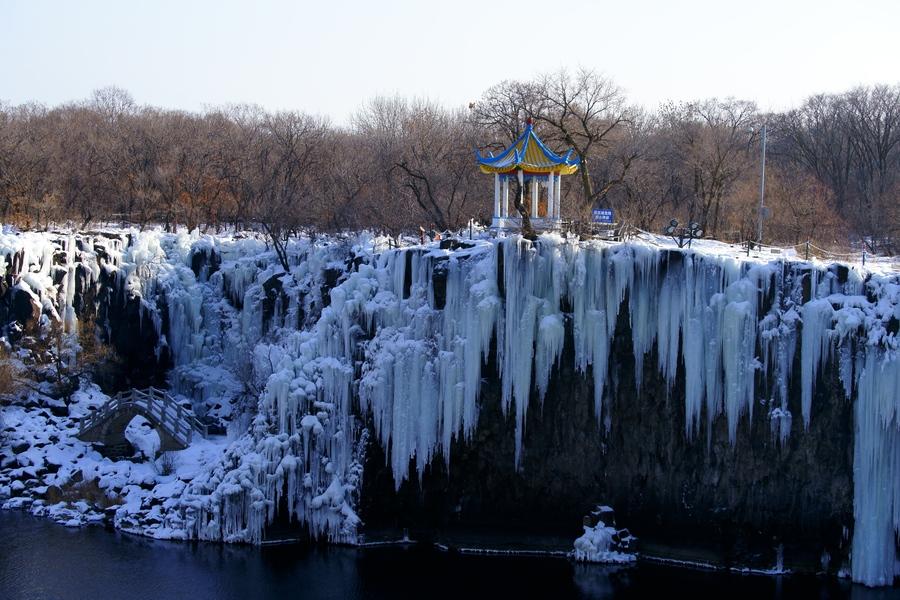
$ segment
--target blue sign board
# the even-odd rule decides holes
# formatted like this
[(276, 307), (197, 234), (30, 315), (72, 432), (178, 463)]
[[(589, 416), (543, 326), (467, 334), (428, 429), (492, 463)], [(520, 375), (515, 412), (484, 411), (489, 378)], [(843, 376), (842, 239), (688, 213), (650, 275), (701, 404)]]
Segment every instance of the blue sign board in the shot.
[(610, 224), (614, 223), (614, 217), (612, 209), (592, 209), (592, 221), (596, 223), (603, 223)]

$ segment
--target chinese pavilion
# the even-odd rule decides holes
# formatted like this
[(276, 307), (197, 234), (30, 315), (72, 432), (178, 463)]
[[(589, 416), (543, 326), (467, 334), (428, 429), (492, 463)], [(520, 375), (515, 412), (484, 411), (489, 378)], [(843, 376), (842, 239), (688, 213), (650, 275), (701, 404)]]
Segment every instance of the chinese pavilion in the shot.
[(526, 187), (530, 189), (530, 207), (529, 214), (533, 228), (539, 229), (553, 229), (559, 227), (560, 220), (561, 176), (575, 173), (579, 166), (579, 160), (571, 149), (564, 155), (557, 154), (548, 149), (533, 130), (533, 121), (529, 118), (526, 122), (525, 131), (515, 142), (498, 155), (483, 156), (476, 149), (476, 159), (482, 172), (494, 175), (494, 198), (492, 228), (517, 228), (521, 226), (521, 220), (513, 205), (511, 218), (510, 213), (509, 182), (513, 178), (517, 178), (520, 184), (520, 200), (525, 207), (529, 206), (525, 202)]

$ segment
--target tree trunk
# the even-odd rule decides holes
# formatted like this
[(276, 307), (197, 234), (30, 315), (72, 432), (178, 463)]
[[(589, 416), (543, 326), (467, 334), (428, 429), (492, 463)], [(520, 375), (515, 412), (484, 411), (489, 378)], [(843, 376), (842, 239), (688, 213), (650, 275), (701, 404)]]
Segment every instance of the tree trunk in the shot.
[(270, 240), (281, 265), (286, 273), (290, 273), (290, 268), (286, 249), (287, 239), (283, 240), (281, 238), (281, 233), (277, 227), (271, 227), (267, 222), (261, 222), (267, 238)]
[(587, 156), (579, 155), (580, 161), (579, 169), (584, 195), (584, 205), (589, 208), (593, 208), (593, 188), (588, 166)]
[(516, 181), (516, 190), (514, 202), (514, 205), (522, 220), (522, 226), (521, 228), (523, 236), (527, 239), (534, 240), (538, 238), (532, 226), (530, 219), (530, 214), (525, 202), (523, 200), (524, 185), (519, 183), (517, 178)]

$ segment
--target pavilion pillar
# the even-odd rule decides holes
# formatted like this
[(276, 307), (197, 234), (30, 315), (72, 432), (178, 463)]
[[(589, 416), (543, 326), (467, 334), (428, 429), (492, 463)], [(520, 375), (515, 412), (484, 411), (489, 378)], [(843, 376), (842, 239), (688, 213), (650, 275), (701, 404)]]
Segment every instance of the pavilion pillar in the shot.
[(500, 216), (501, 194), (500, 185), (500, 178), (499, 173), (495, 173), (494, 182), (494, 199), (493, 214), (493, 218), (496, 219)]
[(547, 205), (545, 217), (548, 219), (552, 219), (553, 214), (553, 210), (555, 190), (555, 180), (554, 173), (550, 172), (548, 175), (547, 190)]
[(508, 177), (505, 177), (503, 181), (503, 188), (501, 204), (501, 218), (508, 218), (509, 188), (509, 182)]
[(560, 212), (561, 190), (561, 183), (562, 179), (561, 176), (556, 178), (556, 200), (554, 204), (555, 213), (554, 214), (554, 219), (560, 219), (561, 210)]
[(537, 177), (533, 177), (531, 183), (531, 217), (536, 218), (538, 217), (538, 210), (539, 206), (538, 202), (539, 188), (539, 182)]

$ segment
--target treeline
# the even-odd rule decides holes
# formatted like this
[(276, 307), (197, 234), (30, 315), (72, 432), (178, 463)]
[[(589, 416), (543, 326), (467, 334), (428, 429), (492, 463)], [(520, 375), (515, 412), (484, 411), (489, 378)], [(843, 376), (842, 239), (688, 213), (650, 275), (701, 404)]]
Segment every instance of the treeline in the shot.
[(857, 88), (842, 94), (815, 95), (787, 112), (764, 114), (751, 101), (713, 99), (666, 105), (653, 112), (632, 105), (612, 81), (592, 71), (555, 72), (526, 81), (503, 81), (467, 107), (449, 109), (428, 101), (378, 97), (364, 104), (346, 126), (335, 126), (326, 119), (298, 112), (267, 112), (255, 106), (231, 106), (195, 113), (138, 106), (127, 93), (114, 87), (96, 91), (90, 99), (51, 108), (36, 104), (0, 106), (0, 219), (29, 228), (70, 221), (81, 227), (108, 221), (208, 228), (226, 226), (264, 228), (276, 243), (299, 229), (337, 230), (366, 227), (396, 233), (423, 225), (450, 229), (490, 217), (494, 182), (476, 169), (473, 150), (499, 150), (520, 134), (527, 116), (533, 118), (539, 135), (556, 151), (572, 147), (583, 162), (579, 174), (563, 179), (563, 218), (587, 220), (592, 207), (613, 207), (618, 220), (655, 232), (671, 219), (698, 221), (711, 236), (726, 240), (755, 239), (759, 193), (762, 126), (767, 130), (765, 242), (792, 244), (810, 239), (824, 246), (864, 245), (872, 252), (900, 251), (900, 85)]

